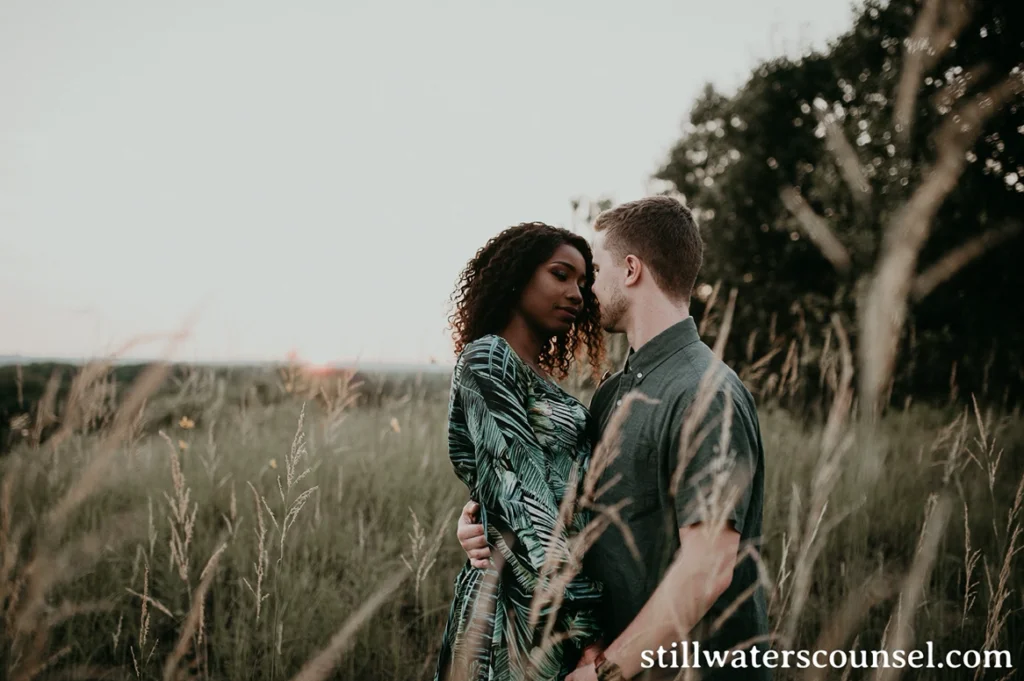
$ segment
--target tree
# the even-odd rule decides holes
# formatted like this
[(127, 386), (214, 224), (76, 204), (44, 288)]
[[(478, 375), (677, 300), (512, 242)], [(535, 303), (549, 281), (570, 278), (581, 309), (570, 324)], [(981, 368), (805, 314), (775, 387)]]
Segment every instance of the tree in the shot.
[[(1024, 239), (1019, 238), (1024, 199), (1024, 4), (1003, 0), (968, 4), (955, 0), (894, 0), (886, 5), (872, 0), (859, 9), (852, 28), (821, 52), (797, 60), (777, 59), (761, 65), (731, 98), (708, 87), (692, 109), (688, 126), (657, 177), (670, 183), (694, 207), (708, 243), (704, 276), (740, 288), (732, 332), (747, 336), (786, 316), (798, 324), (825, 329), (834, 310), (857, 322), (861, 401), (876, 405), (894, 379), (920, 392), (945, 390), (951, 364), (957, 368), (959, 381), (977, 393), (993, 379), (992, 366), (1000, 363), (1005, 385), (1020, 388), (1024, 372), (1019, 350), (1024, 339), (1024, 318), (1009, 291), (1024, 291)], [(899, 344), (914, 348), (913, 358), (897, 364)]]

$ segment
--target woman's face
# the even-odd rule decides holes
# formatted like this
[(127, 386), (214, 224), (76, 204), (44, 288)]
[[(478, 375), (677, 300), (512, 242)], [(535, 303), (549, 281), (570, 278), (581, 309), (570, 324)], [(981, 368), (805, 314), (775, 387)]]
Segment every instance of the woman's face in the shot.
[(577, 320), (583, 309), (583, 294), (587, 279), (586, 261), (578, 249), (568, 244), (561, 244), (547, 261), (537, 268), (524, 290), (519, 303), (520, 311), (531, 325), (553, 335), (561, 335), (567, 332)]

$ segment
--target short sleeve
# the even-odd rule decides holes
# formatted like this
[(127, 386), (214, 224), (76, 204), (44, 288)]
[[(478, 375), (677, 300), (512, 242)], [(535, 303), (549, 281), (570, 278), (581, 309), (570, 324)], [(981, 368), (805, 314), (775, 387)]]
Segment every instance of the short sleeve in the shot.
[(761, 450), (755, 415), (747, 401), (745, 391), (726, 379), (712, 392), (683, 396), (674, 407), (669, 426), (668, 464), (669, 488), (674, 500), (677, 527), (681, 528), (698, 523), (709, 523), (723, 519), (741, 534), (752, 497), (752, 484)]

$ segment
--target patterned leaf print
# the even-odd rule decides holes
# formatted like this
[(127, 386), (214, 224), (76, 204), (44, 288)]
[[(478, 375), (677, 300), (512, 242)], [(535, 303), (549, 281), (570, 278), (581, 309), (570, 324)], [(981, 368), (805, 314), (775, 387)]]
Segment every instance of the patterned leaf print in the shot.
[[(481, 517), (492, 553), (492, 568), (474, 569), (468, 560), (455, 579), (455, 591), (442, 641), (435, 681), (449, 681), (459, 660), (468, 661), (457, 681), (516, 681), (527, 678), (543, 681), (562, 679), (574, 668), (581, 648), (600, 636), (595, 611), (602, 591), (599, 584), (578, 573), (565, 589), (561, 610), (557, 613), (555, 635), (571, 633), (563, 642), (545, 643), (547, 650), (538, 649), (547, 617), (542, 617), (535, 631), (528, 626), (534, 589), (542, 588), (541, 571), (550, 551), (565, 555), (570, 536), (584, 527), (590, 519), (582, 510), (573, 514), (569, 528), (560, 528), (557, 521), (560, 503), (573, 478), (580, 489), (591, 451), (587, 433), (589, 414), (577, 400), (533, 372), (500, 336), (488, 335), (468, 345), (455, 365), (449, 408), (449, 454), (454, 470), (481, 507)], [(504, 564), (500, 575), (493, 566), (493, 557), (500, 556)]]

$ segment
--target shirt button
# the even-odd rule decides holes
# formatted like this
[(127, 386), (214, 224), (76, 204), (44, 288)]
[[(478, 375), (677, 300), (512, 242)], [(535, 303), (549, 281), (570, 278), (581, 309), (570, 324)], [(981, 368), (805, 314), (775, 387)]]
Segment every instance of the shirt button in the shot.
[(642, 372), (638, 372), (637, 374), (637, 378), (639, 379), (642, 378), (643, 374)]
[(621, 405), (622, 401), (620, 398), (618, 401), (617, 399), (616, 405), (619, 406)]

